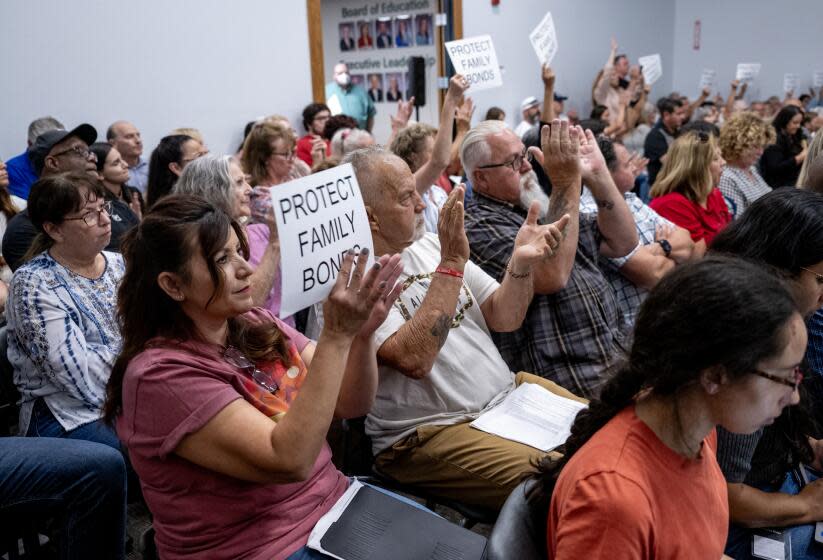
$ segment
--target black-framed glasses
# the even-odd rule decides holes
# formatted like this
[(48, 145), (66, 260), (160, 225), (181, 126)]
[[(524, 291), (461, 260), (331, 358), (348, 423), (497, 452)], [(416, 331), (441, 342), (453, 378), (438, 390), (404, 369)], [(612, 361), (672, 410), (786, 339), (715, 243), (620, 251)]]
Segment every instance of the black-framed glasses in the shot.
[(52, 155), (52, 157), (58, 157), (64, 155), (68, 155), (72, 157), (78, 157), (84, 159), (88, 159), (89, 155), (93, 153), (87, 147), (79, 146), (74, 147)]
[(753, 370), (754, 374), (777, 383), (785, 385), (792, 388), (793, 390), (797, 390), (804, 377), (803, 373), (800, 366), (796, 366), (793, 371), (794, 376), (793, 380), (758, 370)]
[(814, 275), (818, 283), (819, 283), (823, 284), (823, 274), (820, 274), (813, 271), (808, 268), (804, 267), (800, 267), (800, 269), (810, 273), (810, 274)]
[(520, 154), (514, 156), (511, 160), (501, 163), (478, 166), (478, 169), (487, 169), (507, 166), (511, 167), (513, 171), (517, 172), (521, 167), (524, 159), (531, 163), (531, 156), (526, 147), (523, 150)]
[(268, 391), (273, 394), (279, 389), (279, 385), (270, 374), (257, 368), (256, 364), (250, 360), (236, 348), (232, 346), (228, 346), (223, 353), (224, 359), (231, 365), (240, 369), (246, 374), (250, 376), (256, 383)]
[(64, 218), (64, 221), (83, 220), (87, 226), (92, 227), (100, 225), (100, 218), (104, 212), (107, 216), (111, 216), (113, 205), (111, 201), (108, 201), (103, 204), (99, 210), (92, 210), (85, 213), (79, 217)]

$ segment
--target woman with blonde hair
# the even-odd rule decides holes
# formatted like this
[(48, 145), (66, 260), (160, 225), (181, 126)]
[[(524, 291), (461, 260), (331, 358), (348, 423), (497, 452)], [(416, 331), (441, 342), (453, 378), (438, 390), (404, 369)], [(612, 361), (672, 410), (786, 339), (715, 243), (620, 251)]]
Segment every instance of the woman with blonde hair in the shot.
[(808, 153), (802, 164), (796, 187), (806, 188), (809, 179), (810, 169), (815, 159), (821, 154), (823, 154), (823, 134), (818, 133), (813, 138), (808, 148)]
[(719, 181), (724, 161), (713, 135), (703, 132), (689, 132), (676, 139), (669, 148), (662, 168), (650, 192), (653, 199), (649, 205), (657, 213), (689, 231), (698, 251), (703, 252), (715, 235), (732, 220), (728, 207), (721, 193), (716, 187)]
[(728, 202), (734, 219), (740, 216), (754, 201), (772, 190), (761, 176), (756, 165), (766, 146), (774, 141), (774, 133), (772, 127), (753, 112), (742, 112), (734, 115), (726, 122), (721, 131), (719, 145), (726, 163), (723, 167), (718, 187)]

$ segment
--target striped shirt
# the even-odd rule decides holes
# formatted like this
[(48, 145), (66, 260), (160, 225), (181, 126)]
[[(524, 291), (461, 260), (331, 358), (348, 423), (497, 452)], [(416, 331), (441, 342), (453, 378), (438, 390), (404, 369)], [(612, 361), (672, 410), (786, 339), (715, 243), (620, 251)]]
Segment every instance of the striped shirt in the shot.
[(8, 324), (8, 357), (14, 369), (14, 380), (22, 398), (19, 425), (22, 434), (27, 432), (35, 399), (42, 398), (62, 427), (68, 431), (99, 419), (105, 396), (105, 388), (114, 362), (121, 348), (121, 338), (115, 314), (117, 286), (124, 273), (124, 262), (121, 255), (103, 251), (106, 263), (103, 275), (93, 280), (76, 274), (55, 261), (47, 252), (41, 253), (18, 269), (12, 279), (6, 313)]

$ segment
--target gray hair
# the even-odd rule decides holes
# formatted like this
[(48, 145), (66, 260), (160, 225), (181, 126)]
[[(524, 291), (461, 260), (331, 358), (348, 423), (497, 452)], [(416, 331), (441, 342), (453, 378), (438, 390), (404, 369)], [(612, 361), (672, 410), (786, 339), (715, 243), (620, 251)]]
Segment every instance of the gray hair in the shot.
[(213, 155), (209, 154), (191, 161), (184, 169), (173, 188), (172, 193), (196, 195), (202, 197), (215, 207), (219, 208), (233, 218), (235, 213), (232, 191), (232, 183), (229, 165), (233, 158), (227, 155)]
[(335, 132), (331, 140), (331, 156), (341, 158), (349, 153), (369, 146), (373, 144), (374, 140), (371, 134), (364, 130), (358, 129), (344, 128)]
[(503, 121), (495, 120), (487, 120), (479, 123), (466, 134), (462, 142), (460, 149), (460, 158), (466, 175), (473, 183), (474, 179), (474, 172), (479, 165), (487, 164), (491, 156), (491, 149), (487, 141), (487, 137), (496, 134), (502, 133), (508, 129)]
[(383, 197), (383, 184), (392, 178), (380, 175), (376, 168), (378, 163), (393, 160), (407, 167), (407, 165), (401, 158), (379, 146), (374, 145), (352, 151), (345, 155), (341, 161), (341, 165), (349, 163), (353, 166), (365, 205), (374, 208)]
[(33, 120), (28, 127), (28, 144), (33, 145), (38, 137), (44, 133), (53, 130), (65, 130), (64, 125), (57, 119), (51, 116), (46, 116)]

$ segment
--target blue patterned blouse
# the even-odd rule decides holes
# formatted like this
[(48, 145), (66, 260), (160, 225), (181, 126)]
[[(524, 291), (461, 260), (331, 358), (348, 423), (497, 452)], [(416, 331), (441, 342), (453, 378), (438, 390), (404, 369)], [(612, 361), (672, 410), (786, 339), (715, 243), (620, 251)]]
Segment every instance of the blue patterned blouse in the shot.
[(105, 388), (114, 362), (121, 348), (121, 338), (116, 319), (116, 291), (124, 272), (124, 262), (120, 254), (103, 251), (106, 262), (103, 274), (94, 280), (83, 277), (62, 266), (45, 251), (19, 268), (13, 276), (6, 311), (8, 326), (8, 357), (14, 368), (14, 380), (23, 400), (19, 420), (21, 434), (26, 434), (35, 400), (42, 397), (62, 427), (68, 431), (99, 419), (105, 396)]

